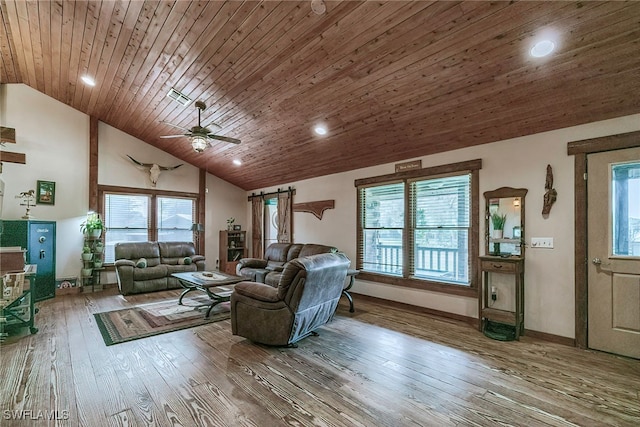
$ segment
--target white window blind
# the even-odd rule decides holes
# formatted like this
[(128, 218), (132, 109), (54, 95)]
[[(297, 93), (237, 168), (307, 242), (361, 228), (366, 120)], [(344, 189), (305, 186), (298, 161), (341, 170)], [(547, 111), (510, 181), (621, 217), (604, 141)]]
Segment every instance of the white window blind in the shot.
[(150, 196), (144, 195), (122, 194), (105, 194), (105, 225), (106, 229), (105, 238), (105, 263), (114, 263), (114, 245), (119, 242), (130, 242), (145, 241), (149, 240), (149, 210)]
[(157, 202), (157, 215), (158, 241), (178, 241), (189, 242), (193, 241), (193, 233), (190, 228), (194, 222), (195, 214), (195, 201), (192, 199), (163, 197), (158, 197)]
[(412, 217), (412, 232), (410, 236), (412, 252), (411, 256), (410, 275), (419, 278), (465, 285), (470, 285), (469, 246), (471, 191), (471, 174), (439, 178), (410, 181), (410, 202)]
[(376, 272), (401, 276), (403, 271), (403, 257), (405, 218), (405, 184), (401, 182), (371, 187), (360, 188), (362, 237), (360, 244), (361, 264), (364, 271)]

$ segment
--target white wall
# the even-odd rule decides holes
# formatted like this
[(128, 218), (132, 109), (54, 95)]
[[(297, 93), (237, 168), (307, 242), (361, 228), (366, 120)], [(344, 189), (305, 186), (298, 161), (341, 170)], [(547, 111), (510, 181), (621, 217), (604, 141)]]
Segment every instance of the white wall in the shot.
[[(525, 325), (527, 329), (573, 338), (575, 321), (574, 292), (574, 157), (567, 155), (567, 142), (640, 130), (640, 114), (625, 117), (462, 149), (420, 158), (424, 168), (480, 158), (483, 162), (480, 177), (481, 213), (485, 210), (483, 192), (506, 186), (529, 189), (526, 199), (526, 241), (530, 242), (531, 237), (554, 237), (554, 249), (527, 248), (525, 266)], [(291, 186), (296, 189), (294, 203), (308, 202), (329, 199), (335, 199), (335, 209), (326, 211), (321, 221), (308, 213), (294, 213), (294, 242), (331, 244), (346, 252), (356, 265), (356, 192), (354, 180), (393, 173), (395, 168), (395, 162), (382, 165), (300, 181), (280, 184), (280, 188)], [(365, 281), (356, 279), (354, 292), (471, 317), (478, 317), (477, 299), (456, 296)], [(554, 184), (558, 197), (547, 219), (541, 216), (547, 163), (553, 167)], [(506, 305), (513, 293), (512, 287), (504, 283), (498, 286), (499, 302)], [(253, 191), (273, 192), (277, 186)], [(481, 220), (480, 236), (484, 236), (484, 221)], [(250, 206), (246, 207), (248, 224), (250, 216)], [(484, 253), (484, 243), (480, 241), (480, 253)]]
[[(89, 156), (89, 116), (67, 106), (23, 84), (2, 85), (0, 104), (2, 124), (16, 129), (17, 143), (9, 145), (2, 150), (26, 153), (27, 165), (4, 163), (2, 178), (6, 184), (2, 219), (20, 219), (25, 210), (13, 196), (23, 191), (35, 188), (37, 180), (56, 181), (55, 206), (37, 205), (32, 211), (36, 219), (57, 221), (56, 278), (79, 277), (81, 267), (80, 254), (83, 243), (79, 225), (85, 219), (88, 207)], [(100, 122), (98, 127), (99, 155), (98, 184), (147, 189), (152, 188), (148, 172), (132, 163), (126, 156), (127, 154), (144, 163), (155, 163), (165, 166), (174, 166), (184, 162), (142, 141)], [(218, 230), (226, 228), (226, 219), (230, 216), (241, 218), (246, 208), (246, 193), (238, 187), (208, 174), (207, 185), (205, 236), (205, 254), (207, 258), (207, 268), (215, 268), (218, 251)], [(162, 172), (155, 188), (162, 190), (195, 193), (199, 192), (199, 172), (197, 167), (185, 164), (178, 169)], [(106, 283), (115, 282), (114, 274), (108, 274)]]

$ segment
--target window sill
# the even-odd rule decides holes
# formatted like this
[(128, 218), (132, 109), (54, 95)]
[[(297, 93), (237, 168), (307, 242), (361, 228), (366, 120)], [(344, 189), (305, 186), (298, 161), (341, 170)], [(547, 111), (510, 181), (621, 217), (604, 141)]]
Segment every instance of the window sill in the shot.
[(396, 286), (425, 290), (472, 298), (478, 298), (478, 288), (474, 282), (469, 286), (458, 285), (424, 280), (390, 276), (368, 272), (361, 271), (358, 275), (356, 279), (388, 284)]

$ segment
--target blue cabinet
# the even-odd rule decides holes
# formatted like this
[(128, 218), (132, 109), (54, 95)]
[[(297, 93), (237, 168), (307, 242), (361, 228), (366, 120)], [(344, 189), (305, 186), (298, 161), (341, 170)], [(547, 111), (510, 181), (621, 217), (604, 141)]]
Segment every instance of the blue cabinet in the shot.
[(2, 234), (0, 234), (0, 246), (19, 246), (27, 250), (25, 263), (37, 265), (36, 285), (32, 292), (34, 303), (55, 297), (56, 225), (55, 221), (17, 220), (4, 220), (2, 226)]

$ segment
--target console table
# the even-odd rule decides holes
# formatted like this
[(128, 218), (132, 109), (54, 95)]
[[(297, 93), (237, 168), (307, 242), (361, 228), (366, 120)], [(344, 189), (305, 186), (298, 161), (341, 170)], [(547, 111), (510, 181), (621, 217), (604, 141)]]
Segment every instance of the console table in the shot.
[[(480, 256), (480, 270), (483, 276), (481, 287), (480, 328), (484, 330), (487, 321), (490, 320), (515, 326), (515, 339), (519, 340), (520, 335), (524, 333), (524, 258), (518, 257)], [(500, 273), (514, 276), (515, 296), (515, 311), (498, 309), (489, 307), (489, 296), (491, 293), (490, 273)]]

